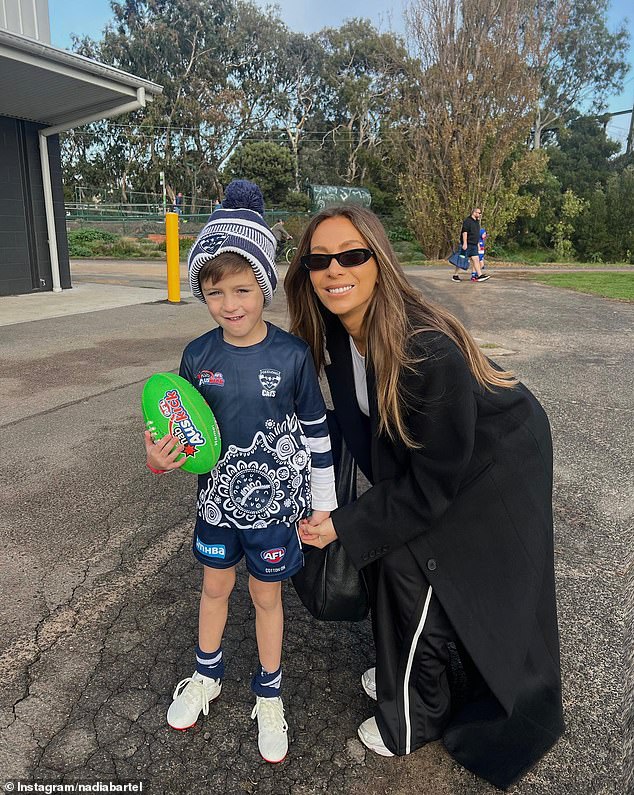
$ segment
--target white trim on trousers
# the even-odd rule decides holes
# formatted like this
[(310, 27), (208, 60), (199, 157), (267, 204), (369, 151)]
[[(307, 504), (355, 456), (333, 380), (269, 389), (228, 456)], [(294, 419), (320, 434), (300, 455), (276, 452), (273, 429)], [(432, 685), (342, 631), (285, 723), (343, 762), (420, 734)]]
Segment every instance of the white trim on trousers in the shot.
[(432, 587), (429, 586), (426, 599), (420, 620), (413, 637), (412, 643), (409, 652), (403, 685), (404, 705), (404, 709), (406, 729), (406, 743), (405, 754), (411, 753), (411, 721), (409, 711), (409, 680), (414, 656), (419, 639), (425, 624), (432, 595)]

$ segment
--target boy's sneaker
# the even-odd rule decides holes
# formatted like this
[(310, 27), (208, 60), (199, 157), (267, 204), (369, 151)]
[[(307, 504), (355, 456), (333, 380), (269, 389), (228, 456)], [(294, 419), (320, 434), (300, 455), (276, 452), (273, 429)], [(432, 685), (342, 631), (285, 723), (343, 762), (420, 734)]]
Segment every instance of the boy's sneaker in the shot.
[(375, 717), (371, 717), (362, 723), (358, 728), (358, 735), (362, 743), (369, 749), (382, 756), (390, 757), (394, 755), (385, 745), (380, 734)]
[(486, 281), (490, 278), (490, 274), (485, 274), (483, 273), (475, 279), (475, 281), (480, 282)]
[(375, 701), (377, 700), (376, 687), (376, 668), (374, 667), (365, 671), (361, 677), (361, 681), (363, 689), (368, 696)]
[(457, 274), (452, 275), (452, 281), (456, 282), (460, 282), (461, 280), (460, 276)]
[(215, 700), (220, 694), (222, 686), (221, 680), (207, 677), (195, 672), (191, 677), (181, 680), (176, 687), (173, 696), (173, 700), (167, 712), (167, 722), (174, 729), (183, 730), (194, 726), (201, 711), (206, 716), (209, 710), (209, 703)]
[(259, 751), (264, 760), (271, 763), (277, 763), (283, 761), (288, 751), (288, 738), (287, 734), (288, 726), (284, 718), (284, 710), (282, 701), (280, 697), (268, 698), (256, 696), (256, 703), (251, 715), (252, 720), (257, 717), (258, 725), (258, 745)]

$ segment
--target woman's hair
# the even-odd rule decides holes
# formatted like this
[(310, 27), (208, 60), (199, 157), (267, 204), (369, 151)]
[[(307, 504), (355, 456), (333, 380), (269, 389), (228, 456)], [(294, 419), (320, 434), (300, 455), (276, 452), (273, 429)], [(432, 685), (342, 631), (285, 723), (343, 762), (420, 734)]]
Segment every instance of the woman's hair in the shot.
[(379, 419), (379, 430), (386, 433), (393, 441), (399, 438), (409, 447), (419, 447), (420, 443), (410, 437), (404, 419), (408, 406), (404, 383), (405, 370), (411, 370), (418, 361), (411, 353), (410, 339), (417, 334), (424, 332), (440, 332), (448, 336), (460, 349), (476, 381), (485, 389), (491, 391), (496, 387), (511, 388), (518, 383), (511, 371), (498, 371), (490, 364), (460, 321), (444, 308), (429, 301), (408, 282), (379, 219), (371, 211), (356, 205), (345, 205), (324, 209), (313, 217), (303, 234), (285, 280), (290, 316), (290, 330), (309, 344), (318, 372), (325, 363), (325, 317), (328, 313), (315, 294), (308, 271), (301, 265), (301, 256), (310, 252), (311, 240), (316, 229), (324, 220), (335, 217), (346, 217), (356, 228), (374, 253), (379, 275), (374, 295), (364, 318), (362, 330), (366, 338), (375, 374)]
[(201, 290), (205, 281), (210, 280), (213, 285), (229, 275), (235, 275), (244, 271), (249, 271), (252, 267), (248, 260), (236, 252), (228, 251), (221, 253), (213, 259), (205, 263), (201, 269), (198, 276)]

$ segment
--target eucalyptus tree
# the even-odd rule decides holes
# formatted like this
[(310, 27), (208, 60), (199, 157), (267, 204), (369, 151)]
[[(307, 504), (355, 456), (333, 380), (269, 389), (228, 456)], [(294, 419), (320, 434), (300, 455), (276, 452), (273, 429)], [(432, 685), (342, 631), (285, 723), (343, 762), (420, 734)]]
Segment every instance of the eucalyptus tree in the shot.
[(609, 0), (523, 0), (531, 12), (531, 28), (533, 32), (534, 46), (529, 62), (539, 81), (539, 90), (535, 105), (531, 140), (535, 149), (540, 148), (544, 131), (562, 124), (573, 109), (589, 109), (598, 112), (605, 109), (606, 98), (621, 91), (628, 68), (627, 53), (630, 37), (624, 21), (613, 32), (609, 30), (607, 16)]
[(520, 2), (501, 3), (497, 0), (480, 0), (476, 9), (458, 0), (411, 0), (406, 12), (410, 51), (414, 57), (408, 62), (408, 77), (401, 83), (393, 138), (404, 162), (401, 184), (402, 198), (413, 230), (429, 257), (443, 255), (459, 239), (460, 223), (473, 206), (484, 208), (487, 230), (496, 236), (521, 213), (534, 213), (538, 205), (534, 196), (521, 194), (521, 185), (538, 180), (545, 167), (545, 156), (522, 147), (530, 129), (532, 112), (537, 95), (537, 80), (526, 64), (532, 48), (530, 17)]
[(276, 126), (283, 132), (291, 154), (294, 177), (294, 187), (296, 191), (301, 190), (300, 153), (306, 134), (306, 130), (312, 116), (323, 105), (324, 91), (324, 82), (322, 78), (324, 67), (324, 52), (316, 37), (288, 31), (282, 39), (282, 50), (278, 62), (277, 82), (274, 88), (276, 99), (274, 118)]
[(327, 28), (318, 33), (318, 39), (325, 52), (324, 77), (326, 92), (324, 111), (329, 127), (327, 134), (332, 140), (337, 156), (338, 178), (346, 184), (362, 184), (367, 180), (371, 163), (382, 157), (381, 151), (384, 121), (389, 115), (398, 83), (405, 77), (406, 50), (402, 41), (394, 33), (380, 33), (368, 19), (350, 19), (339, 28)]
[[(287, 31), (280, 18), (269, 10), (263, 12), (250, 2), (223, 0), (122, 0), (111, 3), (114, 19), (106, 28), (100, 41), (82, 39), (75, 42), (76, 51), (161, 84), (164, 90), (162, 95), (141, 112), (105, 124), (110, 127), (127, 128), (130, 141), (136, 137), (137, 145), (128, 165), (136, 186), (158, 190), (158, 172), (165, 171), (170, 186), (195, 197), (199, 191), (209, 196), (221, 195), (222, 188), (218, 175), (223, 164), (245, 137), (266, 128), (280, 100), (277, 90), (281, 43)], [(109, 161), (109, 142), (98, 141), (92, 149), (93, 160)]]

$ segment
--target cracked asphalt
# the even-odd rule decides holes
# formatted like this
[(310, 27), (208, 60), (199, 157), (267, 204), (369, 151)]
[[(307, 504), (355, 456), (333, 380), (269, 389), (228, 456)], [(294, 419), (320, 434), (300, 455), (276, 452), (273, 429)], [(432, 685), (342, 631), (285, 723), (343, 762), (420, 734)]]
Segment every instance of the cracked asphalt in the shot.
[[(233, 595), (224, 645), (227, 670), (222, 695), (193, 730), (179, 733), (168, 728), (164, 717), (176, 682), (192, 673), (201, 572), (190, 551), (196, 477), (184, 473), (158, 478), (145, 470), (139, 393), (152, 372), (176, 369), (184, 343), (210, 328), (205, 308), (189, 299), (182, 305), (167, 305), (148, 284), (146, 303), (7, 325), (0, 328), (0, 388), (2, 393), (0, 487), (0, 575), (2, 630), (0, 637), (0, 779), (48, 782), (143, 780), (150, 793), (394, 794), (487, 795), (497, 791), (453, 762), (438, 742), (408, 757), (386, 759), (367, 752), (356, 738), (356, 726), (372, 712), (358, 680), (374, 655), (369, 624), (320, 624), (307, 615), (290, 586), (285, 588), (286, 617), (283, 690), (291, 741), (288, 759), (276, 767), (263, 762), (258, 755), (249, 681), (257, 660), (253, 619), (243, 570)], [(409, 270), (414, 284), (458, 314), (492, 357), (515, 370), (543, 402), (552, 422), (555, 447), (556, 561), (567, 733), (552, 751), (509, 792), (519, 795), (556, 793), (611, 795), (632, 791), (633, 779), (621, 779), (624, 760), (623, 728), (624, 690), (625, 590), (631, 581), (633, 409), (633, 306), (524, 281), (506, 272), (481, 285), (452, 284), (447, 270)], [(281, 291), (267, 317), (285, 326), (285, 303)]]

